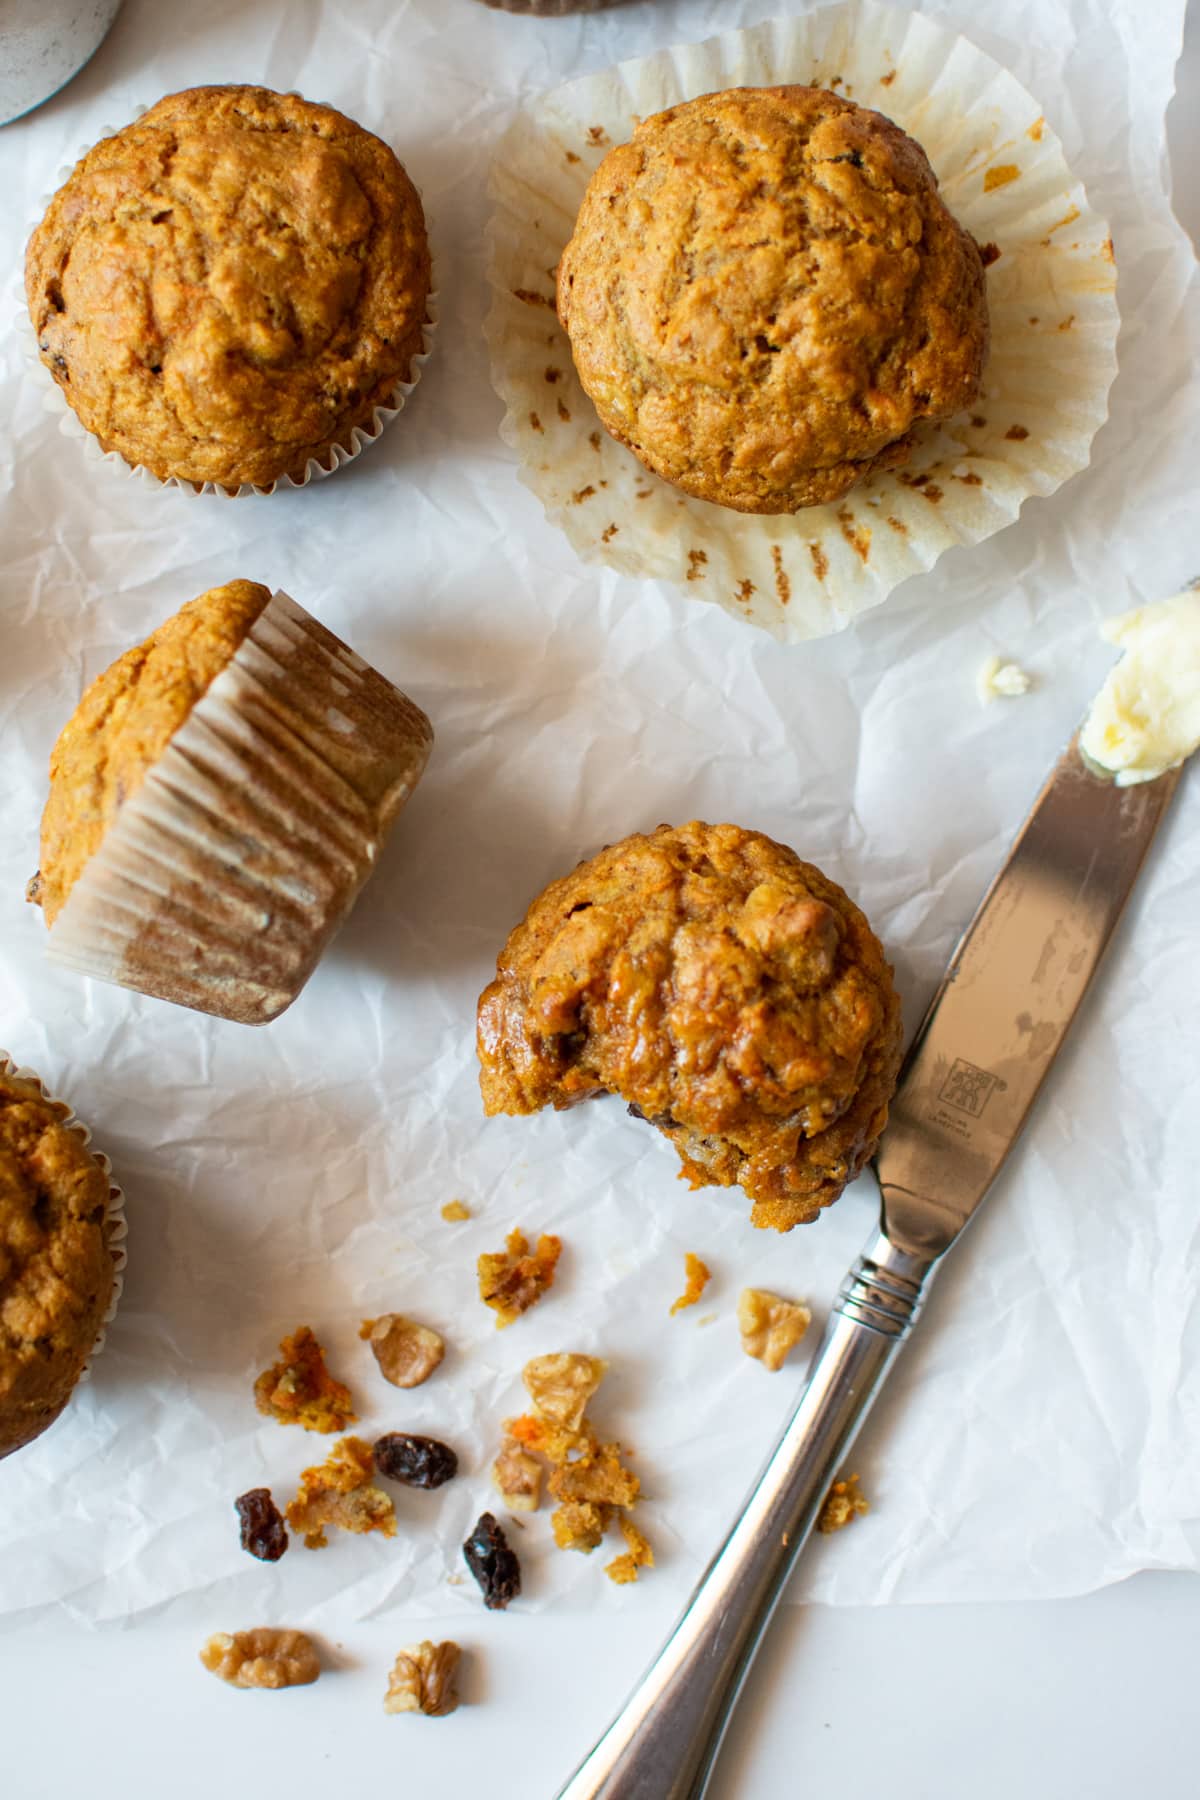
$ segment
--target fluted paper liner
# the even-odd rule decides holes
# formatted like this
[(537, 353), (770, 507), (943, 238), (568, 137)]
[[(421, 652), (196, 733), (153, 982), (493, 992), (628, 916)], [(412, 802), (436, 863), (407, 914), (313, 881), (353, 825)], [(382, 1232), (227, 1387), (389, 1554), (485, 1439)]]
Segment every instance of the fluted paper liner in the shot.
[[(347, 434), (347, 443), (335, 443), (325, 454), (325, 461), (310, 456), (301, 479), (286, 475), (267, 485), (243, 484), (235, 488), (211, 481), (202, 483), (175, 476), (159, 477), (143, 465), (130, 463), (119, 450), (105, 450), (97, 437), (79, 419), (42, 361), (26, 303), (23, 280), (15, 323), (24, 358), (44, 378), (43, 403), (45, 410), (58, 418), (60, 434), (80, 443), (90, 460), (108, 463), (157, 487), (174, 488), (193, 495), (215, 494), (227, 498), (270, 495), (280, 488), (299, 488), (329, 476), (361, 454), (400, 413), (416, 387), (432, 352), (438, 321), (438, 301), (431, 251), (431, 291), (427, 294), (420, 349), (412, 359), (409, 378), (397, 384), (388, 404), (375, 406), (369, 426), (354, 426)], [(117, 134), (121, 127), (104, 127), (93, 144), (82, 146), (74, 161), (60, 168), (54, 190), (44, 195), (38, 217), (30, 223), (23, 242), (27, 243), (54, 195), (69, 178), (77, 164), (98, 143)], [(133, 120), (141, 118), (148, 109), (144, 104), (134, 109)], [(427, 239), (430, 235), (430, 221), (421, 198)]]
[(268, 1023), (295, 999), (366, 880), (391, 826), (425, 768), (433, 733), (421, 710), (281, 591), (274, 595), (229, 663), (204, 694), (89, 859), (49, 934), (50, 958), (83, 974), (247, 1024)]
[(124, 1193), (112, 1179), (110, 1158), (94, 1146), (90, 1129), (75, 1114), (69, 1103), (52, 1093), (34, 1070), (18, 1065), (8, 1052), (0, 1048), (0, 1073), (35, 1083), (46, 1102), (66, 1108), (66, 1115), (61, 1122), (65, 1128), (78, 1135), (88, 1148), (108, 1180), (109, 1188), (105, 1225), (105, 1233), (114, 1268), (113, 1287), (109, 1303), (102, 1317), (99, 1331), (76, 1385), (89, 1378), (91, 1364), (104, 1347), (108, 1326), (115, 1317), (122, 1294), (127, 1257), (126, 1243), (128, 1228), (124, 1210)]
[[(847, 0), (796, 19), (778, 20), (627, 63), (556, 89), (524, 110), (501, 143), (493, 169), (489, 273), (494, 292), (487, 328), (494, 383), (506, 406), (502, 435), (518, 452), (523, 478), (582, 555), (630, 575), (662, 578), (788, 641), (829, 634), (881, 601), (907, 576), (929, 569), (951, 545), (977, 543), (1012, 522), (1028, 497), (1049, 495), (1086, 465), (1116, 369), (1116, 272), (1107, 224), (1090, 207), (1036, 101), (991, 56), (929, 19), (866, 0)], [(774, 517), (743, 515), (685, 495), (650, 472), (604, 431), (578, 380), (554, 307), (554, 273), (590, 177), (610, 145), (628, 139), (638, 119), (695, 96), (737, 85), (820, 84), (888, 115), (924, 146), (950, 210), (980, 243), (1000, 250), (987, 272), (992, 348), (973, 410), (920, 435), (907, 467), (874, 474), (838, 502)]]

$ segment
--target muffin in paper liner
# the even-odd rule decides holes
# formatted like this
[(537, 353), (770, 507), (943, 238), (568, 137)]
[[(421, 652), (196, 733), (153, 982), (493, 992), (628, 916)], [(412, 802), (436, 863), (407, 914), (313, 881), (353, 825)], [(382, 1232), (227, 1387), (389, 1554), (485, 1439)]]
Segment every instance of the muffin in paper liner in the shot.
[(433, 729), (419, 708), (289, 597), (277, 591), (117, 816), (78, 878), (48, 934), (49, 958), (77, 972), (244, 1024), (267, 1024), (294, 1001), (370, 874), (391, 826), (418, 782), (431, 750)]
[[(133, 465), (117, 450), (106, 451), (90, 430), (77, 417), (42, 362), (35, 333), (24, 298), (23, 284), (18, 276), (19, 297), (14, 321), (20, 346), (34, 376), (43, 382), (43, 409), (58, 418), (60, 434), (81, 444), (86, 455), (95, 462), (111, 464), (157, 488), (174, 488), (190, 494), (237, 498), (253, 495), (265, 497), (282, 488), (299, 488), (334, 474), (380, 438), (385, 428), (399, 415), (418, 384), (433, 351), (438, 321), (439, 295), (437, 285), (431, 245), (431, 287), (426, 299), (426, 316), (422, 326), (421, 348), (412, 358), (409, 380), (397, 384), (390, 405), (374, 407), (370, 427), (355, 426), (347, 433), (348, 443), (332, 445), (324, 461), (310, 457), (301, 480), (286, 475), (266, 485), (243, 484), (235, 489), (212, 481), (201, 483), (174, 476), (160, 478), (140, 464)], [(115, 135), (122, 127), (104, 126), (95, 141), (80, 148), (74, 160), (59, 169), (53, 190), (42, 195), (38, 216), (23, 234), (26, 245), (54, 195), (70, 176), (79, 161), (105, 139)], [(418, 186), (417, 193), (421, 201), (427, 241), (431, 238), (431, 222)], [(135, 122), (150, 108), (140, 104), (131, 115)]]
[(105, 1233), (113, 1264), (113, 1287), (109, 1302), (102, 1316), (99, 1331), (75, 1387), (89, 1379), (92, 1363), (104, 1347), (108, 1326), (116, 1315), (123, 1290), (127, 1256), (126, 1242), (128, 1230), (122, 1189), (113, 1181), (110, 1159), (92, 1144), (92, 1131), (75, 1114), (69, 1103), (52, 1093), (35, 1070), (19, 1065), (5, 1049), (0, 1048), (0, 1074), (32, 1083), (48, 1103), (66, 1109), (61, 1122), (65, 1128), (80, 1137), (108, 1180), (109, 1188), (105, 1225)]
[[(621, 65), (556, 89), (524, 109), (500, 145), (492, 170), (488, 272), (494, 295), (487, 323), (494, 384), (505, 404), (504, 439), (518, 452), (521, 476), (582, 556), (627, 574), (669, 581), (788, 642), (828, 634), (883, 600), (906, 577), (928, 569), (951, 545), (978, 543), (1013, 521), (1027, 497), (1048, 495), (1087, 464), (1116, 370), (1116, 272), (1108, 226), (1091, 209), (1036, 101), (991, 56), (931, 20), (868, 0), (843, 0), (800, 18), (779, 20)], [(604, 431), (578, 379), (554, 302), (555, 270), (591, 175), (611, 145), (629, 138), (637, 120), (708, 91), (791, 82), (823, 86), (889, 116), (923, 146), (951, 213), (986, 247), (991, 346), (979, 398), (971, 411), (921, 432), (905, 467), (873, 473), (838, 502), (785, 515), (743, 515), (688, 496), (656, 476)]]

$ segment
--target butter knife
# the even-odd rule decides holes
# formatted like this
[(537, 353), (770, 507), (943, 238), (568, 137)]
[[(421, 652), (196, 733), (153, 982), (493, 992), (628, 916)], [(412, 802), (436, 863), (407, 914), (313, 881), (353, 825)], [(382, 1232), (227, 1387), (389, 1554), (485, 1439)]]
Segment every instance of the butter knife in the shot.
[(1180, 777), (1178, 768), (1150, 782), (1123, 788), (1083, 759), (1074, 738), (1059, 760), (960, 942), (907, 1055), (876, 1164), (882, 1200), (880, 1227), (843, 1282), (796, 1408), (729, 1534), (698, 1584), (668, 1641), (604, 1736), (559, 1793), (558, 1800), (699, 1800), (706, 1791), (729, 1717), (774, 1608), (835, 1476), (916, 1319), (941, 1260), (975, 1214), (1018, 1137), (1102, 957)]

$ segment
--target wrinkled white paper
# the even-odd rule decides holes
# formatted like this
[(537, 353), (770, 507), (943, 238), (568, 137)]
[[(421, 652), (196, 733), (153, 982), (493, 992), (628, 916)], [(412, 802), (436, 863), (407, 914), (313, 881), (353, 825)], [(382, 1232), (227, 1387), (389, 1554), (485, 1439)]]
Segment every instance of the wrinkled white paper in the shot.
[[(0, 1608), (31, 1618), (56, 1601), (87, 1621), (148, 1612), (202, 1591), (217, 1622), (278, 1614), (329, 1632), (402, 1603), (408, 1615), (479, 1607), (456, 1548), (482, 1506), (500, 1418), (520, 1405), (519, 1366), (544, 1349), (586, 1348), (612, 1360), (594, 1416), (637, 1450), (658, 1600), (682, 1598), (726, 1528), (795, 1394), (803, 1358), (773, 1377), (740, 1353), (733, 1306), (750, 1282), (808, 1298), (820, 1318), (875, 1217), (869, 1179), (818, 1224), (782, 1237), (751, 1231), (739, 1191), (687, 1192), (668, 1144), (612, 1101), (533, 1120), (482, 1120), (474, 1066), (473, 1009), (505, 935), (538, 887), (603, 842), (666, 819), (732, 819), (779, 836), (847, 885), (891, 948), (912, 1024), (1049, 766), (1109, 666), (1097, 619), (1177, 589), (1200, 570), (1194, 494), (1199, 395), (1187, 376), (1198, 311), (1195, 262), (1165, 198), (1164, 118), (1180, 31), (1181, 0), (996, 0), (979, 27), (965, 1), (926, 8), (973, 34), (1037, 94), (1095, 204), (1112, 222), (1120, 272), (1121, 369), (1090, 469), (990, 542), (946, 558), (836, 640), (788, 648), (659, 588), (583, 567), (518, 481), (487, 378), (483, 233), (488, 155), (521, 97), (622, 57), (771, 15), (782, 1), (660, 0), (582, 19), (530, 22), (459, 0), (331, 5), (219, 0), (168, 34), (155, 7), (128, 12), (112, 53), (47, 109), (0, 136), (5, 261), (17, 267), (31, 211), (73, 149), (170, 89), (208, 80), (255, 79), (333, 101), (393, 142), (424, 192), (434, 226), (444, 309), (436, 353), (404, 416), (350, 469), (305, 491), (226, 502), (157, 490), (89, 460), (60, 432), (8, 331), (1, 364), (8, 431), (0, 448), (0, 743), (0, 1042), (75, 1103), (127, 1192), (130, 1260), (123, 1302), (93, 1376), (49, 1435), (0, 1466)], [(1197, 790), (1186, 778), (1109, 960), (1014, 1160), (932, 1298), (927, 1317), (854, 1457), (872, 1515), (802, 1559), (795, 1597), (847, 1602), (1052, 1596), (1200, 1558), (1200, 1362), (1194, 1220)], [(288, 590), (424, 705), (438, 732), (431, 766), (354, 915), (296, 1007), (262, 1032), (213, 1021), (52, 970), (22, 884), (34, 870), (47, 755), (83, 684), (187, 598), (242, 574)], [(263, 1482), (283, 1501), (330, 1442), (258, 1417), (250, 1389), (283, 1332), (310, 1322), (359, 1400), (364, 1430), (426, 1430), (459, 1449), (463, 1475), (436, 1495), (397, 1490), (398, 1540), (349, 1539), (260, 1568), (238, 1549), (232, 1497)], [(563, 1235), (561, 1278), (543, 1306), (503, 1334), (475, 1297), (474, 1259), (516, 1225)], [(602, 1561), (553, 1551), (544, 1513), (518, 1534), (529, 1606), (623, 1609), (643, 1595), (605, 1582)], [(425, 1388), (401, 1394), (382, 1383), (356, 1326), (383, 1309), (409, 1310), (446, 1333), (447, 1362)], [(974, 674), (992, 652), (1018, 659), (1036, 679), (1028, 697), (979, 708)], [(715, 1271), (701, 1305), (670, 1319), (688, 1249)], [(458, 1196), (475, 1216), (449, 1226), (438, 1209)]]

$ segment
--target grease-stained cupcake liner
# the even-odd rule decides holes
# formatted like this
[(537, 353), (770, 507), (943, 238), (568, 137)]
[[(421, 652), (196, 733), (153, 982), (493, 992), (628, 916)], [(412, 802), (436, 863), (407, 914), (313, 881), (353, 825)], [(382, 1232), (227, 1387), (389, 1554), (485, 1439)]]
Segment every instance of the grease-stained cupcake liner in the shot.
[(428, 720), (416, 705), (285, 594), (278, 591), (118, 815), (72, 889), (47, 938), (50, 960), (88, 976), (245, 1024), (268, 1024), (296, 998), (372, 870), (388, 832), (423, 772), (434, 738)]
[(47, 1103), (66, 1108), (66, 1116), (61, 1120), (64, 1127), (77, 1135), (88, 1148), (108, 1180), (109, 1192), (106, 1214), (105, 1233), (114, 1268), (113, 1288), (109, 1303), (102, 1317), (98, 1334), (79, 1378), (80, 1383), (88, 1379), (92, 1363), (104, 1347), (108, 1327), (116, 1315), (123, 1290), (127, 1256), (126, 1240), (128, 1232), (123, 1191), (112, 1179), (112, 1168), (109, 1158), (93, 1145), (91, 1129), (77, 1117), (69, 1103), (52, 1093), (34, 1070), (20, 1065), (4, 1050), (0, 1048), (0, 1074), (32, 1082)]
[[(422, 326), (421, 347), (412, 360), (409, 379), (397, 384), (389, 404), (375, 406), (369, 426), (354, 426), (347, 434), (347, 442), (334, 444), (322, 460), (311, 456), (300, 479), (287, 475), (265, 485), (242, 484), (235, 488), (215, 482), (199, 483), (175, 476), (159, 477), (143, 465), (130, 463), (118, 450), (107, 451), (76, 415), (39, 356), (36, 335), (25, 304), (23, 276), (18, 279), (20, 294), (15, 324), (26, 362), (36, 370), (42, 386), (44, 410), (58, 418), (60, 434), (81, 444), (85, 455), (94, 462), (107, 463), (158, 488), (173, 488), (192, 495), (217, 495), (225, 498), (266, 497), (281, 489), (306, 487), (312, 481), (325, 479), (356, 458), (397, 418), (417, 386), (433, 351), (438, 322), (438, 295), (431, 249), (431, 288), (426, 301), (426, 317)], [(56, 191), (67, 181), (78, 162), (97, 144), (116, 134), (121, 127), (104, 127), (95, 142), (82, 147), (73, 161), (60, 167), (54, 189), (42, 196), (39, 213), (25, 232), (25, 244), (39, 224)], [(419, 189), (427, 240), (431, 238), (431, 223)], [(134, 109), (133, 123), (149, 109), (143, 104)]]
[[(1116, 370), (1116, 272), (1108, 226), (1089, 205), (1036, 101), (990, 55), (925, 17), (866, 0), (843, 0), (799, 18), (778, 20), (624, 64), (553, 90), (522, 112), (500, 145), (492, 170), (488, 269), (494, 297), (487, 324), (493, 382), (506, 405), (502, 434), (519, 455), (521, 476), (582, 556), (633, 576), (663, 578), (788, 642), (832, 633), (883, 600), (904, 578), (930, 568), (951, 545), (979, 543), (1014, 520), (1026, 498), (1049, 495), (1087, 464)], [(778, 516), (742, 515), (683, 494), (651, 472), (604, 431), (578, 380), (554, 304), (554, 276), (590, 176), (612, 144), (629, 139), (637, 120), (707, 91), (791, 82), (825, 86), (887, 115), (924, 146), (952, 214), (996, 254), (987, 272), (992, 346), (975, 408), (920, 435), (906, 467), (875, 473), (836, 503)]]

